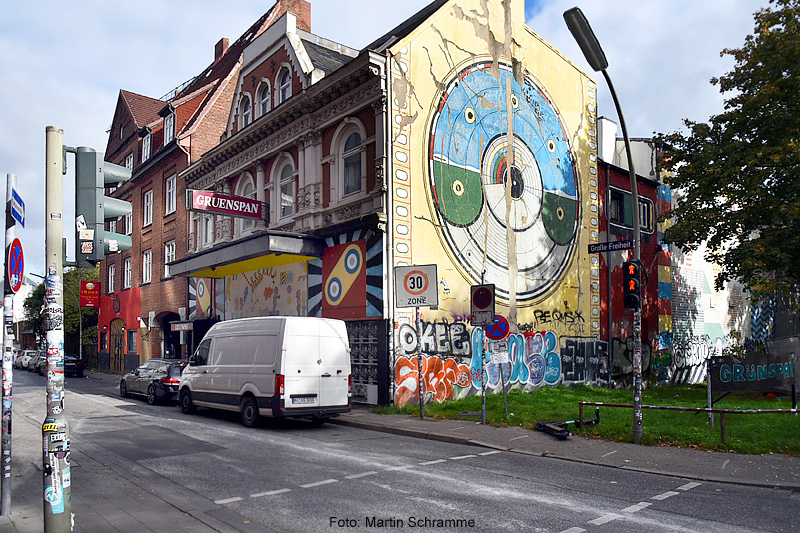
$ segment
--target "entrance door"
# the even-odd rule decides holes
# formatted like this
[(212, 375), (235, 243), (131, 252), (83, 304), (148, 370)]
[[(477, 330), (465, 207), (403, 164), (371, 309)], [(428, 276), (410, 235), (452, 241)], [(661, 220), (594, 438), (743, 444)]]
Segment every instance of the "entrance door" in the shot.
[(122, 373), (125, 367), (125, 322), (121, 319), (116, 319), (111, 322), (109, 343), (110, 361), (110, 370), (115, 372)]

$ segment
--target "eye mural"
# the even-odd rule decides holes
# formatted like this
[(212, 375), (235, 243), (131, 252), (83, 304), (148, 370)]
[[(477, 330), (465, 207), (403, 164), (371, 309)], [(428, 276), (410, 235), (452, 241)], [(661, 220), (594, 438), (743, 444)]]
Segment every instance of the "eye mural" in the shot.
[[(544, 295), (556, 285), (566, 269), (575, 250), (579, 210), (575, 164), (559, 114), (548, 97), (530, 76), (526, 76), (522, 86), (515, 79), (510, 65), (498, 63), (492, 73), (493, 61), (480, 61), (452, 74), (431, 117), (428, 172), (428, 187), (438, 221), (437, 230), (449, 253), (471, 279), (479, 282), (485, 269), (485, 283), (494, 283), (497, 297), (507, 301), (513, 289), (519, 302), (529, 301)], [(516, 262), (518, 272), (513, 287), (509, 278), (509, 262)], [(514, 232), (514, 245), (509, 247), (509, 229)]]

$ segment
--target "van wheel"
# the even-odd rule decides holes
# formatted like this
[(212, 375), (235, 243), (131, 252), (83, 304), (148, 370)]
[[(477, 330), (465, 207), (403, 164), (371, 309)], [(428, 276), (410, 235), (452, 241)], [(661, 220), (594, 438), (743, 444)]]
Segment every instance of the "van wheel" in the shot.
[(196, 411), (196, 407), (193, 403), (191, 396), (191, 393), (188, 389), (184, 388), (180, 392), (179, 402), (181, 410), (183, 414), (192, 414)]
[(157, 402), (155, 387), (153, 384), (150, 384), (147, 391), (147, 403), (150, 405), (155, 405)]
[(242, 424), (250, 429), (258, 425), (260, 418), (257, 402), (253, 396), (245, 396), (242, 400), (240, 405)]

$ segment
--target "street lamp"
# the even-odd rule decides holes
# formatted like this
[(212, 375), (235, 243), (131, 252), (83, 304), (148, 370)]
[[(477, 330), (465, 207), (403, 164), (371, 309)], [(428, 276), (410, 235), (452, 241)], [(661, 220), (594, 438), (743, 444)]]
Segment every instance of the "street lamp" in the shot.
[[(584, 55), (591, 68), (602, 73), (608, 85), (619, 118), (624, 140), (628, 162), (633, 209), (634, 260), (640, 263), (640, 224), (638, 190), (629, 138), (626, 125), (614, 86), (607, 72), (608, 62), (600, 44), (584, 14), (577, 6), (564, 12), (563, 16), (568, 27)], [(633, 439), (635, 444), (639, 444), (642, 434), (642, 371), (641, 348), (641, 309), (637, 307), (634, 311), (634, 359), (633, 363), (634, 377), (634, 410)]]

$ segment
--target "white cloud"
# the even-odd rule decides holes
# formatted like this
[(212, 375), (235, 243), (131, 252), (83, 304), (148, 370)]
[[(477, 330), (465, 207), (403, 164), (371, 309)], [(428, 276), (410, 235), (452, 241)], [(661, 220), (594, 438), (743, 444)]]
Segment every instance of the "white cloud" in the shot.
[[(104, 148), (120, 88), (157, 98), (201, 71), (213, 58), (214, 45), (224, 36), (234, 41), (273, 4), (268, 0), (239, 0), (234, 6), (213, 0), (143, 0), (133, 3), (80, 0), (73, 2), (42, 0), (35, 2), (13, 2), (5, 6), (0, 23), (0, 149), (0, 176), (14, 172), (27, 208), (27, 226), (17, 231), (25, 249), (27, 272), (44, 273), (44, 138), (47, 124), (63, 128), (65, 145)], [(682, 117), (703, 120), (722, 111), (722, 96), (707, 81), (730, 70), (732, 61), (718, 57), (722, 48), (740, 46), (753, 28), (752, 13), (767, 3), (753, 0), (593, 0), (581, 6), (603, 46), (610, 64), (609, 72), (618, 91), (631, 136), (644, 137), (656, 132), (680, 129)], [(362, 48), (428, 4), (428, 0), (312, 0), (312, 30), (317, 34), (353, 47)], [(528, 25), (579, 66), (591, 72), (563, 22), (562, 12), (575, 5), (574, 1), (540, 0)], [(599, 113), (615, 119), (616, 114), (601, 75), (593, 74), (599, 85)], [(65, 234), (71, 231), (72, 187), (71, 178), (65, 179)]]

